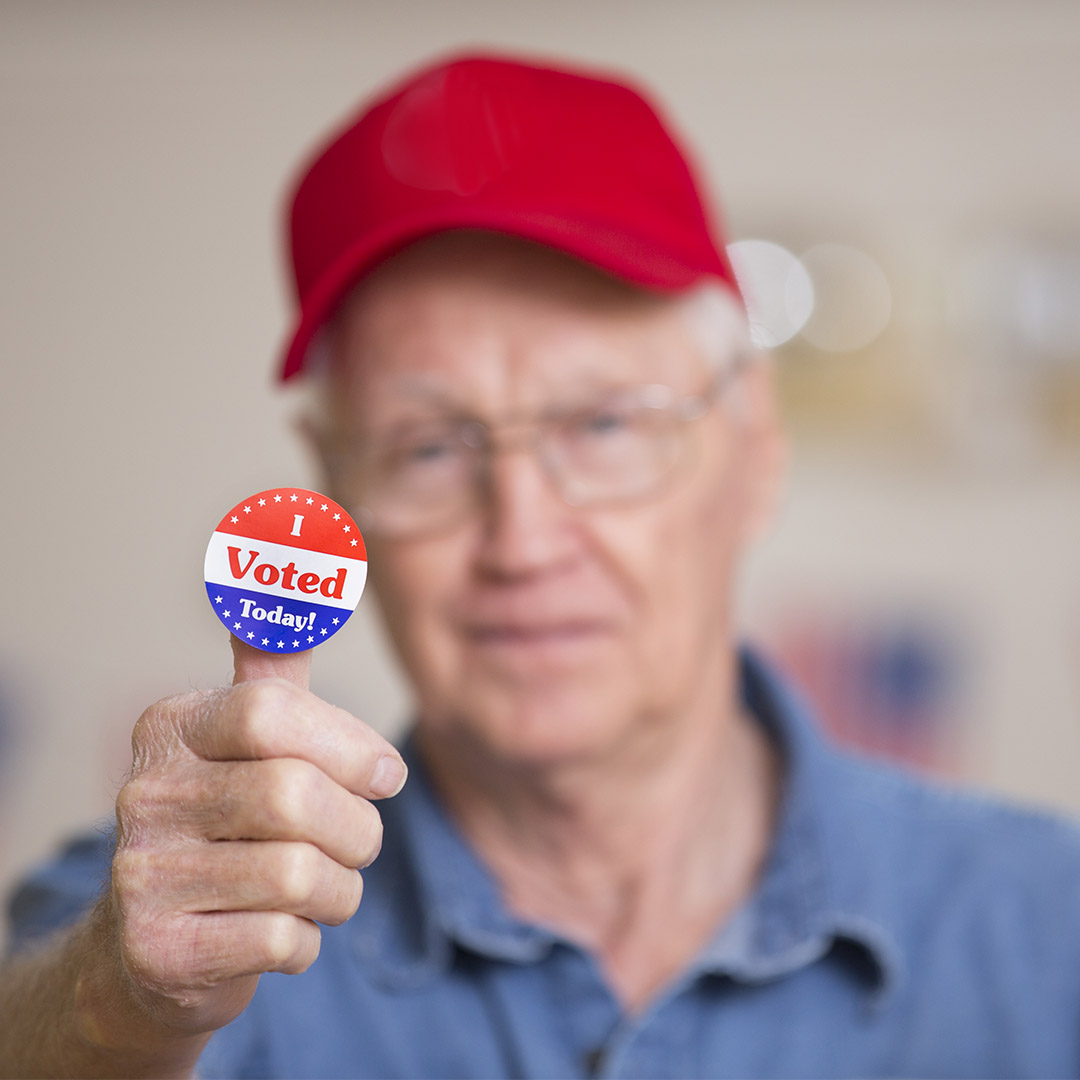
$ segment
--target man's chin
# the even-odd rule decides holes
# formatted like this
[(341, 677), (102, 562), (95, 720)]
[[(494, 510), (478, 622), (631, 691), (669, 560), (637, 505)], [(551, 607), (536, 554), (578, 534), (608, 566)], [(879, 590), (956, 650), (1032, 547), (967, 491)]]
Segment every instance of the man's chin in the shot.
[(629, 734), (630, 703), (615, 703), (608, 694), (587, 694), (549, 685), (546, 689), (520, 695), (507, 693), (477, 694), (462, 712), (461, 726), (467, 730), (470, 739), (485, 756), (491, 757), (512, 768), (546, 768), (598, 760), (611, 753)]

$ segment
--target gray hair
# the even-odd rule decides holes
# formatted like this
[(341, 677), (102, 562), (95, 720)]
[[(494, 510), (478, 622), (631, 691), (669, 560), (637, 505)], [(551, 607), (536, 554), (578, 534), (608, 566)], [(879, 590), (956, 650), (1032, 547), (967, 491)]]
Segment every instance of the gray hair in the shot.
[(708, 366), (722, 379), (728, 382), (721, 395), (721, 402), (735, 421), (742, 421), (746, 415), (746, 399), (743, 386), (737, 378), (739, 371), (748, 364), (760, 360), (762, 355), (752, 342), (749, 323), (745, 309), (730, 289), (713, 280), (707, 280), (691, 289), (680, 302), (681, 310), (695, 342), (701, 350)]
[(715, 281), (710, 280), (693, 287), (680, 301), (681, 309), (694, 340), (701, 349), (709, 365), (722, 369), (725, 365), (741, 362), (753, 353), (747, 316), (731, 290)]

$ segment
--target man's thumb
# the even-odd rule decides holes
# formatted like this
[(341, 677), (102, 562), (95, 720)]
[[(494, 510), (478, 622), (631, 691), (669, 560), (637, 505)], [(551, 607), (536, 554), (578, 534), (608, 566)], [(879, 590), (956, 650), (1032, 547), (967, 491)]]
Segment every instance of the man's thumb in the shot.
[(262, 651), (230, 635), (234, 661), (234, 684), (260, 679), (275, 677), (283, 678), (305, 689), (309, 688), (311, 665), (311, 650), (288, 654), (274, 654)]

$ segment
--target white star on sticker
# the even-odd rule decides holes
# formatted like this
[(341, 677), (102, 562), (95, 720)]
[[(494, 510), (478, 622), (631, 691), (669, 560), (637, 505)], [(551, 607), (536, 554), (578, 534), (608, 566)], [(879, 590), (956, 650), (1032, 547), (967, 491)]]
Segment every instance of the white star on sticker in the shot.
[(242, 509), (245, 514), (249, 514), (252, 512), (250, 506), (246, 506)]
[(357, 541), (355, 538), (350, 541), (350, 545), (353, 546), (357, 546)]
[(265, 499), (259, 499), (258, 501), (258, 505), (261, 506), (265, 506), (266, 502)]
[(224, 618), (228, 618), (232, 616), (231, 615), (230, 611), (226, 610), (222, 612), (222, 614)]
[(216, 598), (215, 596), (215, 603), (220, 603), (224, 600), (221, 596), (217, 596)]
[(324, 504), (321, 505), (320, 509), (324, 512), (328, 510), (328, 505), (324, 503)]
[(336, 513), (333, 516), (333, 520), (337, 521), (340, 520), (340, 514)]
[(282, 641), (277, 642), (277, 647), (282, 648), (284, 647), (284, 642)]
[(279, 494), (274, 496), (274, 501), (278, 503), (282, 502), (282, 498)]
[(235, 622), (234, 625), (234, 629), (239, 629), (241, 628), (241, 624), (239, 622)]
[(312, 505), (313, 503), (313, 498), (309, 496), (306, 500), (306, 504), (308, 505)]
[(232, 523), (238, 523), (238, 516), (232, 516), (230, 519)]
[(321, 629), (320, 633), (325, 636), (327, 634), (327, 630), (325, 628), (321, 628)]
[(343, 525), (343, 530), (346, 534), (347, 533), (351, 531), (351, 527), (349, 525), (345, 525), (344, 527)]
[(335, 617), (332, 621), (334, 626), (339, 625), (339, 619)]
[(292, 494), (290, 497), (290, 501), (295, 502), (298, 500), (298, 496), (296, 494)]
[(307, 638), (307, 642), (311, 644), (314, 640), (314, 637), (310, 635)]
[(294, 648), (299, 647), (300, 643), (299, 640), (294, 640), (292, 644)]
[(247, 637), (249, 639), (253, 639), (254, 637), (254, 632), (248, 632)]
[(266, 646), (269, 642), (269, 639), (264, 637), (262, 640), (262, 645)]

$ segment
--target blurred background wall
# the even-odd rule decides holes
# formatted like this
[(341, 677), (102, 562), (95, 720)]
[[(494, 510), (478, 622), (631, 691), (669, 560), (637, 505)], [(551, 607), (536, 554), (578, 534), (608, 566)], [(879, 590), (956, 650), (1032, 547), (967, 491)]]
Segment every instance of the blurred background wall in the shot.
[[(0, 568), (0, 888), (68, 833), (107, 811), (126, 770), (130, 725), (151, 700), (229, 678), (229, 648), (205, 600), (199, 571), (207, 535), (226, 507), (258, 488), (311, 482), (308, 464), (286, 431), (298, 404), (269, 378), (288, 315), (277, 220), (284, 183), (313, 140), (384, 80), (446, 48), (486, 44), (616, 66), (654, 90), (689, 138), (723, 199), (761, 340), (774, 345), (794, 454), (780, 523), (752, 560), (741, 601), (743, 626), (794, 671), (840, 737), (964, 782), (1077, 812), (1080, 804), (1080, 329), (1080, 5), (1069, 1), (888, 3), (859, 0), (409, 2), (8, 2), (0, 4)], [(354, 627), (318, 650), (315, 689), (392, 732), (409, 704), (364, 601)]]

